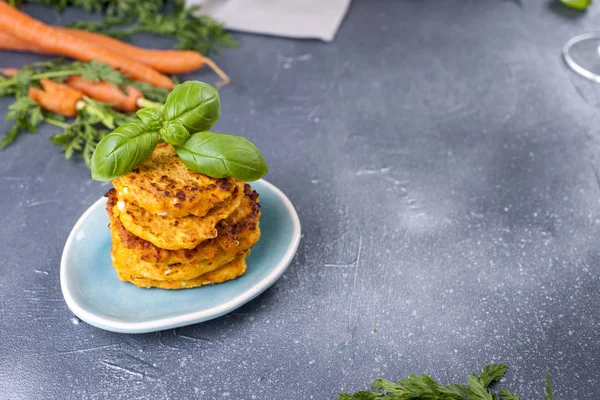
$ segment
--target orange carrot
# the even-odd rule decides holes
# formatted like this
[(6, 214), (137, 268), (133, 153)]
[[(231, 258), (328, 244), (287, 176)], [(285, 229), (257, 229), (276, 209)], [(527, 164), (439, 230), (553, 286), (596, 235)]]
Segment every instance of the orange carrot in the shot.
[(187, 73), (199, 69), (206, 64), (223, 80), (217, 84), (218, 88), (230, 82), (230, 78), (210, 59), (195, 51), (175, 50), (155, 50), (140, 48), (101, 34), (76, 29), (58, 28), (72, 36), (85, 40), (97, 46), (140, 62), (162, 73), (173, 74)]
[(29, 87), (28, 92), (29, 97), (40, 105), (44, 109), (69, 117), (74, 117), (77, 115), (78, 103), (83, 99), (83, 93), (66, 85), (47, 79), (41, 79), (40, 82), (44, 90), (34, 87)]
[(42, 54), (51, 54), (40, 47), (29, 42), (19, 39), (4, 32), (0, 31), (0, 50), (7, 50), (23, 52), (32, 52)]
[(14, 68), (0, 68), (0, 73), (7, 77), (12, 77), (16, 75), (19, 71), (18, 69)]
[(170, 78), (145, 65), (91, 44), (87, 41), (74, 37), (63, 31), (47, 25), (14, 8), (4, 1), (0, 1), (0, 30), (19, 39), (29, 42), (49, 52), (85, 61), (89, 61), (95, 59), (106, 63), (128, 75), (133, 79), (144, 81), (158, 87), (172, 89), (174, 85)]
[[(124, 86), (125, 93), (119, 88), (108, 82), (101, 81), (97, 82), (90, 81), (80, 76), (71, 76), (63, 82), (70, 87), (79, 91), (84, 95), (104, 103), (111, 103), (115, 109), (127, 112), (135, 112), (141, 108), (150, 107), (156, 107), (160, 104), (145, 99), (143, 93), (135, 87), (128, 85)], [(0, 68), (0, 74), (9, 77), (15, 76), (20, 71), (15, 68)]]
[[(221, 87), (229, 83), (230, 79), (210, 58), (206, 57), (195, 51), (177, 50), (156, 50), (140, 48), (101, 34), (81, 30), (53, 27), (70, 35), (86, 41), (96, 46), (144, 64), (162, 73), (175, 74), (192, 72), (207, 64), (222, 80), (216, 86)], [(51, 53), (39, 46), (29, 43), (0, 31), (0, 50), (26, 51), (45, 54)]]
[(127, 93), (126, 95), (117, 87), (107, 82), (92, 82), (79, 76), (71, 76), (65, 82), (67, 85), (80, 91), (84, 94), (93, 99), (106, 103), (114, 103), (113, 107), (118, 110), (129, 112), (134, 112), (139, 109), (138, 100), (143, 97), (142, 92), (131, 86), (127, 86), (124, 88)]

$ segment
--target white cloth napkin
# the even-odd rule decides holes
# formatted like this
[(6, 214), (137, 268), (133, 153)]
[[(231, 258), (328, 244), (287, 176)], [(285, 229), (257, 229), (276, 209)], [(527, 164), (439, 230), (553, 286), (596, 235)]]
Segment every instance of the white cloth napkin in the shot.
[(202, 5), (200, 13), (209, 15), (221, 22), (229, 29), (233, 30), (296, 38), (316, 38), (328, 42), (332, 41), (349, 7), (351, 0), (186, 0), (188, 5)]

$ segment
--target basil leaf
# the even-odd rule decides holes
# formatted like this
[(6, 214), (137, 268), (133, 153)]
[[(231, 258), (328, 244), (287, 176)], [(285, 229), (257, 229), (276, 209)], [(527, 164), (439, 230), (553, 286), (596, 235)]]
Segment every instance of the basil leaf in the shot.
[(117, 178), (132, 170), (137, 165), (146, 159), (155, 147), (158, 140), (158, 134), (150, 130), (146, 125), (141, 122), (131, 122), (122, 125), (117, 128), (111, 133), (105, 136), (98, 144), (92, 156), (90, 169), (94, 180), (107, 181)]
[(207, 130), (212, 127), (219, 117), (220, 113), (220, 106), (219, 95), (216, 89), (210, 85), (199, 81), (188, 81), (175, 87), (167, 97), (163, 111), (163, 115), (166, 121), (178, 121), (187, 129), (190, 134)]
[(233, 177), (242, 181), (252, 181), (260, 179), (269, 171), (264, 159), (256, 147), (250, 141), (238, 136), (205, 132), (194, 133), (182, 146), (175, 146), (175, 150), (184, 163), (190, 170), (216, 178)]
[(189, 133), (183, 126), (180, 121), (169, 121), (159, 130), (159, 134), (165, 141), (174, 145), (181, 145), (187, 141), (190, 137)]
[(148, 128), (152, 131), (158, 131), (161, 127), (164, 121), (164, 119), (161, 112), (156, 109), (152, 108), (144, 108), (139, 110), (136, 114)]

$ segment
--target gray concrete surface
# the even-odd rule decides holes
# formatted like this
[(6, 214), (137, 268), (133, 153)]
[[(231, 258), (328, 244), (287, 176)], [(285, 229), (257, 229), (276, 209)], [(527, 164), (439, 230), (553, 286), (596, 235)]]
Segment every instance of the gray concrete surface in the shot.
[[(598, 28), (599, 4), (582, 15), (545, 1), (456, 0), (428, 1), (356, 1), (333, 44), (238, 34), (241, 48), (224, 52), (215, 58), (234, 80), (222, 93), (223, 113), (215, 131), (245, 135), (261, 149), (271, 168), (267, 178), (288, 194), (299, 212), (305, 233), (296, 257), (282, 279), (257, 299), (223, 318), (188, 327), (138, 336), (105, 332), (77, 320), (65, 305), (59, 287), (59, 263), (65, 239), (80, 214), (108, 188), (92, 180), (82, 161), (67, 161), (48, 140), (52, 127), (26, 136), (0, 154), (0, 399), (334, 399), (339, 392), (367, 388), (374, 377), (397, 378), (424, 371), (445, 382), (460, 381), (487, 362), (502, 362), (511, 366), (504, 383), (526, 399), (542, 399), (544, 370), (549, 369), (558, 399), (597, 399), (600, 370), (600, 111), (600, 87), (575, 77), (560, 61), (560, 48), (573, 35)], [(32, 14), (54, 24), (84, 17), (82, 12), (69, 12), (64, 17), (40, 7), (28, 7)], [(41, 57), (0, 52), (2, 66), (17, 66)], [(169, 43), (142, 36), (138, 43), (158, 46)], [(214, 76), (204, 70), (187, 78), (214, 80)]]

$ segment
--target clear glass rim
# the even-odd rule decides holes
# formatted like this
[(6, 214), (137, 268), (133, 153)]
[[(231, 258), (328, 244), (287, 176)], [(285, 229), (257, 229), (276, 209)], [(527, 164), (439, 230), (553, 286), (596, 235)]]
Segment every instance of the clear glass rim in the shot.
[[(574, 71), (584, 77), (590, 80), (600, 83), (600, 75), (593, 73), (582, 67), (573, 59), (569, 53), (569, 50), (576, 44), (583, 40), (592, 39), (600, 39), (600, 32), (595, 31), (593, 32), (589, 32), (577, 35), (570, 39), (564, 46), (562, 52), (565, 63)], [(600, 54), (598, 54), (599, 60), (600, 58)]]

